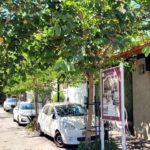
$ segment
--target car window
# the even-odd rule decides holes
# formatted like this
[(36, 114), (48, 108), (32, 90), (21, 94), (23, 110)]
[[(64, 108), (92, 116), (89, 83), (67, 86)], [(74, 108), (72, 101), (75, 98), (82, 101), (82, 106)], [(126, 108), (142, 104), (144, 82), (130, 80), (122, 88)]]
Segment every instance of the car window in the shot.
[(53, 111), (53, 107), (51, 106), (49, 106), (47, 115), (51, 116), (51, 115)]
[(29, 110), (34, 109), (34, 105), (31, 103), (27, 103), (23, 104), (20, 104), (20, 109), (23, 110)]
[(48, 113), (48, 111), (49, 107), (47, 106), (46, 105), (43, 109), (43, 113), (47, 115)]
[(84, 109), (81, 105), (75, 104), (67, 104), (69, 105), (64, 105), (56, 106), (56, 110), (58, 115), (64, 117), (65, 116), (69, 116), (67, 115), (72, 116), (81, 116), (85, 114), (85, 110)]
[(9, 102), (16, 102), (16, 98), (7, 98), (6, 101)]

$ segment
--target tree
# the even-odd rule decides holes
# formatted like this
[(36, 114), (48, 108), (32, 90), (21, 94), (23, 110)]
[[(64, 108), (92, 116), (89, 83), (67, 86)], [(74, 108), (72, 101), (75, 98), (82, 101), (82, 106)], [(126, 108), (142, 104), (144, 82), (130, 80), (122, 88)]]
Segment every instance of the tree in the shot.
[[(44, 71), (39, 70), (41, 69), (34, 70), (34, 74), (26, 74), (26, 79), (24, 80), (23, 81), (21, 77), (19, 78), (20, 73), (19, 75), (18, 73), (16, 78), (13, 74), (12, 76), (9, 80), (7, 84), (4, 89), (5, 93), (11, 94), (12, 95), (16, 95), (16, 96), (26, 92), (27, 91), (32, 91), (34, 92), (34, 96), (36, 99), (35, 106), (37, 103), (39, 98), (43, 99), (44, 101), (44, 96), (49, 93), (51, 93), (54, 88), (54, 81), (55, 81), (57, 77), (57, 73), (52, 69), (50, 68)], [(37, 114), (37, 109), (36, 112)]]
[[(58, 59), (62, 58), (66, 65), (73, 65), (76, 72), (84, 73), (88, 80), (90, 89), (89, 92), (89, 104), (87, 128), (87, 135), (86, 139), (88, 142), (90, 135), (89, 129), (90, 130), (92, 115), (92, 105), (90, 105), (93, 101), (93, 86), (94, 72), (97, 71), (105, 65), (114, 62), (113, 57), (114, 54), (127, 49), (131, 47), (138, 42), (144, 42), (148, 36), (146, 30), (145, 23), (147, 22), (147, 17), (149, 13), (147, 9), (149, 4), (148, 0), (143, 1), (139, 0), (118, 0), (93, 0), (95, 1), (87, 0), (86, 1), (80, 0), (72, 1), (68, 0), (62, 1), (56, 0), (52, 1), (40, 0), (31, 1), (18, 0), (12, 2), (8, 1), (7, 3), (1, 2), (3, 10), (2, 14), (5, 25), (1, 31), (3, 30), (3, 40), (1, 40), (3, 44), (3, 54), (6, 50), (7, 58), (11, 58), (13, 53), (13, 61), (15, 61), (15, 66), (21, 63), (28, 58), (31, 63), (29, 68), (23, 67), (28, 70), (34, 66), (36, 68), (46, 69), (48, 67), (53, 66)], [(4, 71), (11, 70), (13, 65), (8, 65), (8, 67), (4, 68)], [(146, 19), (144, 16), (143, 12), (146, 13)], [(7, 65), (9, 60), (5, 59)], [(21, 68), (21, 72), (24, 73), (24, 72)], [(146, 23), (147, 27), (149, 23)], [(26, 55), (30, 57), (26, 58)]]
[(53, 11), (54, 30), (57, 29), (56, 35), (53, 36), (60, 38), (64, 37), (59, 44), (59, 49), (58, 53), (68, 62), (72, 62), (77, 70), (85, 73), (89, 82), (89, 108), (88, 112), (87, 135), (87, 141), (90, 136), (89, 130), (91, 125), (92, 115), (93, 91), (93, 82), (94, 72), (100, 69), (100, 67), (105, 67), (102, 65), (111, 64), (113, 61), (112, 56), (116, 53), (124, 50), (129, 48), (139, 41), (144, 43), (146, 32), (142, 28), (144, 22), (141, 7), (142, 7), (140, 2), (139, 4), (134, 1), (110, 1), (108, 0), (104, 1), (87, 1), (66, 1), (59, 5), (59, 11)]

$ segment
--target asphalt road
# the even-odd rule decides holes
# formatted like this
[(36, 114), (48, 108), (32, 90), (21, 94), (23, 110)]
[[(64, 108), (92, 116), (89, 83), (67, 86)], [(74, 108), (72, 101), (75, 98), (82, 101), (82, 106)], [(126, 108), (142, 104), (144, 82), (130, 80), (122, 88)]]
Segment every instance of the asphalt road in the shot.
[(19, 125), (15, 122), (13, 122), (13, 116), (11, 112), (7, 112), (3, 111), (3, 109), (0, 105), (0, 150), (76, 150), (77, 148), (77, 146), (67, 146), (64, 148), (58, 148), (53, 141), (53, 139), (47, 136), (40, 137), (35, 133), (30, 132), (24, 127), (26, 126), (17, 126)]

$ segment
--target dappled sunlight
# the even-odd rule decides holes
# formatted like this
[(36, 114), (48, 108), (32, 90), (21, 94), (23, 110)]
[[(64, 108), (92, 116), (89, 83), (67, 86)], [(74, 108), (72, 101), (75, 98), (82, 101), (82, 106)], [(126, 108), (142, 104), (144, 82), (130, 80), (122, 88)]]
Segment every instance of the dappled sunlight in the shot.
[(150, 123), (142, 122), (137, 126), (135, 126), (135, 136), (142, 139), (146, 139), (150, 141)]
[[(126, 134), (126, 144), (127, 150), (149, 150), (150, 148), (150, 141), (145, 140), (140, 138), (136, 138), (135, 136), (131, 136), (130, 134)], [(110, 134), (110, 138), (112, 138), (118, 146), (118, 149), (121, 150), (122, 148), (121, 141), (122, 143), (121, 138), (122, 138), (121, 136), (121, 132), (111, 131)]]

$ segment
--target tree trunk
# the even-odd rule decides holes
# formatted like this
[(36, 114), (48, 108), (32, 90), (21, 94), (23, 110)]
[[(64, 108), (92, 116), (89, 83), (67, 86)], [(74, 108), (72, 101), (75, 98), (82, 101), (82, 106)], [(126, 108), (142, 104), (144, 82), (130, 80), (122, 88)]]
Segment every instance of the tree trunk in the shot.
[(37, 121), (38, 113), (38, 103), (37, 105), (38, 101), (38, 96), (37, 89), (37, 85), (35, 77), (33, 77), (33, 86), (34, 92), (33, 90), (34, 94), (34, 101), (35, 111), (36, 119)]
[(94, 79), (93, 74), (94, 73), (88, 73), (87, 75), (89, 83), (89, 90), (88, 105), (87, 117), (86, 132), (86, 142), (89, 143), (90, 141), (91, 134), (90, 130), (91, 130), (92, 121), (93, 107), (93, 96), (94, 98), (93, 92), (93, 88), (94, 82), (93, 77)]
[(27, 95), (25, 91), (23, 94), (23, 101), (27, 101)]
[(34, 104), (35, 108), (36, 120), (38, 116), (38, 95), (36, 91), (34, 91)]

